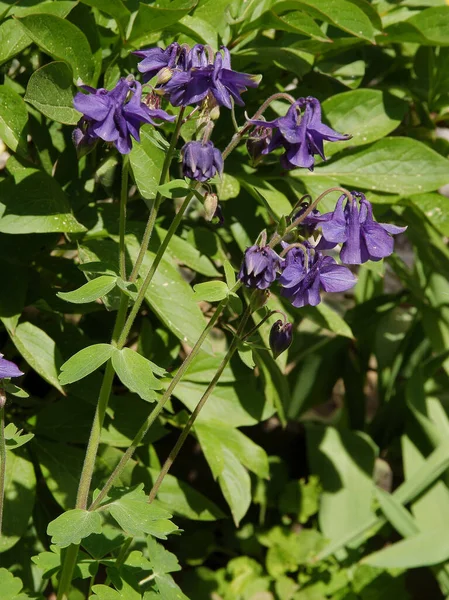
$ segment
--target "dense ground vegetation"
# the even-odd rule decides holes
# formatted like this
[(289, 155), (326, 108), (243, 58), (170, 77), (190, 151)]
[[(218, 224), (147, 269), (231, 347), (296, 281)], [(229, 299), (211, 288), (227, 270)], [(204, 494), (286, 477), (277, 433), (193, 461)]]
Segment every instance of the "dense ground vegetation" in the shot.
[[(408, 600), (449, 598), (449, 249), (449, 201), (443, 188), (449, 184), (449, 7), (441, 0), (165, 0), (139, 3), (135, 0), (0, 0), (0, 267), (0, 350), (0, 511), (0, 600), (184, 600)], [(195, 406), (208, 400), (196, 419)]]

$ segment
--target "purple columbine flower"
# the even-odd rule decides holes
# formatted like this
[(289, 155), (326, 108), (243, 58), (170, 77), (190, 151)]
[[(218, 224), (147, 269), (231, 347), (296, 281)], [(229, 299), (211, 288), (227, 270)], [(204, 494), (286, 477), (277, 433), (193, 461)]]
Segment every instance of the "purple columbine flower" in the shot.
[(285, 154), (281, 158), (281, 165), (288, 170), (300, 167), (308, 168), (313, 171), (315, 160), (315, 155), (319, 155), (325, 161), (323, 141), (340, 141), (350, 139), (351, 135), (340, 134), (321, 122), (321, 106), (319, 101), (312, 97), (298, 99), (289, 109), (286, 115), (269, 122), (259, 120), (249, 121), (255, 125), (275, 129), (273, 136), (269, 145), (262, 153), (266, 154), (282, 146), (285, 150)]
[(211, 141), (204, 142), (196, 141), (192, 141), (186, 143), (181, 150), (182, 158), (182, 163), (183, 173), (185, 177), (199, 181), (204, 182), (214, 177), (216, 173), (221, 174), (223, 169), (223, 161), (221, 153), (214, 145)]
[[(317, 227), (321, 220), (321, 215), (320, 211), (315, 208), (298, 224), (298, 227), (302, 228), (307, 236), (311, 236)], [(305, 201), (300, 204), (298, 212), (294, 215), (293, 220), (294, 221), (298, 218), (305, 213), (305, 212), (309, 207), (309, 203)]]
[(139, 72), (143, 73), (143, 81), (147, 82), (164, 69), (175, 69), (181, 56), (181, 47), (177, 42), (173, 42), (164, 50), (158, 47), (152, 48), (145, 50), (134, 51), (132, 54), (144, 58), (138, 65)]
[(179, 106), (196, 105), (212, 95), (217, 105), (232, 109), (231, 97), (239, 106), (245, 105), (240, 94), (246, 91), (248, 87), (257, 87), (261, 77), (232, 70), (231, 66), (230, 53), (226, 47), (222, 47), (222, 52), (217, 52), (212, 63), (208, 58), (206, 48), (198, 44), (191, 49), (182, 68), (175, 69), (170, 79), (161, 87), (168, 96), (172, 105)]
[(128, 154), (132, 148), (131, 136), (138, 141), (140, 141), (139, 127), (144, 123), (156, 124), (153, 119), (158, 118), (167, 121), (173, 121), (175, 117), (169, 115), (161, 109), (151, 109), (141, 101), (142, 87), (137, 81), (126, 78), (121, 78), (113, 90), (97, 89), (86, 86), (81, 87), (90, 94), (77, 93), (74, 99), (74, 107), (84, 114), (72, 136), (77, 147), (91, 144), (98, 138), (108, 142), (112, 142), (121, 154)]
[(321, 301), (320, 291), (331, 292), (341, 292), (350, 289), (356, 282), (356, 278), (348, 268), (338, 264), (332, 257), (323, 255), (305, 242), (306, 254), (302, 248), (294, 247), (287, 252), (284, 268), (278, 282), (282, 285), (281, 294), (292, 302), (292, 305), (298, 308), (306, 305), (317, 306)]
[(269, 340), (269, 344), (275, 359), (283, 352), (289, 348), (292, 342), (293, 338), (292, 330), (293, 326), (291, 323), (287, 322), (283, 324), (282, 320), (277, 320), (273, 325), (270, 331)]
[(272, 129), (268, 127), (258, 126), (251, 133), (248, 137), (246, 144), (247, 150), (251, 158), (253, 165), (256, 165), (261, 160), (264, 153), (271, 143), (272, 135)]
[(24, 373), (20, 371), (18, 367), (12, 362), (3, 358), (3, 354), (0, 354), (0, 380), (6, 378), (10, 378), (22, 376)]
[(244, 257), (238, 277), (247, 287), (256, 288), (263, 290), (268, 288), (276, 280), (277, 274), (281, 267), (282, 260), (274, 250), (269, 246), (261, 246), (255, 245), (246, 249)]
[(394, 246), (392, 235), (404, 232), (407, 228), (383, 223), (377, 223), (373, 218), (373, 212), (371, 204), (362, 193), (352, 192), (353, 200), (349, 201), (345, 195), (340, 196), (334, 211), (320, 216), (321, 223), (322, 239), (318, 246), (321, 250), (332, 248), (341, 242), (342, 246), (340, 257), (345, 264), (362, 264), (369, 260), (378, 261), (392, 254)]

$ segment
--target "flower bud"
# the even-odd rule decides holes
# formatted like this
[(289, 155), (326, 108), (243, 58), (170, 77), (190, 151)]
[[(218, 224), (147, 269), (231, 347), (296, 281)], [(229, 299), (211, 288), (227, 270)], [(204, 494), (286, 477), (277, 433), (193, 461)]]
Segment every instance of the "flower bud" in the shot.
[(246, 144), (247, 150), (251, 158), (254, 166), (262, 159), (263, 154), (266, 154), (271, 141), (272, 135), (271, 129), (261, 126), (255, 128), (247, 140)]
[(204, 197), (204, 201), (205, 217), (207, 221), (212, 221), (215, 215), (217, 209), (218, 203), (218, 198), (217, 194), (207, 192)]
[(173, 75), (173, 71), (172, 69), (168, 67), (164, 67), (164, 68), (160, 70), (157, 76), (157, 79), (156, 84), (159, 85), (163, 85), (167, 83), (170, 81)]
[(250, 305), (253, 310), (256, 311), (263, 307), (267, 302), (270, 296), (270, 291), (267, 289), (261, 290), (263, 289), (256, 289), (251, 295), (250, 301)]
[(272, 351), (275, 359), (283, 352), (289, 348), (292, 342), (293, 337), (292, 332), (292, 324), (288, 322), (283, 324), (282, 320), (277, 320), (273, 325), (270, 332), (269, 340), (269, 344)]
[(183, 175), (189, 179), (193, 179), (197, 181), (204, 182), (213, 177), (217, 174), (221, 174), (223, 169), (223, 161), (221, 153), (214, 145), (211, 141), (204, 142), (196, 141), (190, 141), (185, 144), (181, 150), (182, 159)]

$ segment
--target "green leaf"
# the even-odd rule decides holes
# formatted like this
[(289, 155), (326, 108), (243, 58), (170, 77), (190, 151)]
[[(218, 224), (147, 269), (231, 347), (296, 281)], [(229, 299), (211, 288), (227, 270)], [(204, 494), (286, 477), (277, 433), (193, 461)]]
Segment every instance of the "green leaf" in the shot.
[(13, 19), (9, 19), (0, 24), (0, 65), (6, 63), (32, 43), (31, 38), (26, 33), (20, 23)]
[(14, 178), (8, 178), (0, 184), (0, 215), (3, 211), (0, 221), (0, 232), (9, 234), (44, 233), (56, 232), (79, 233), (85, 231), (85, 227), (79, 223), (71, 213), (68, 200), (57, 181), (45, 172), (32, 169), (23, 169), (20, 173), (16, 173)]
[[(194, 270), (198, 273), (200, 273), (209, 277), (215, 277), (221, 275), (209, 258), (203, 254), (191, 244), (180, 237), (174, 235), (171, 239), (168, 245), (168, 251), (176, 260)], [(159, 244), (165, 237), (167, 231), (159, 227), (155, 228), (160, 239)]]
[(7, 11), (9, 16), (20, 17), (38, 13), (54, 14), (64, 19), (76, 5), (76, 2), (67, 0), (55, 0), (44, 1), (34, 0), (24, 3), (24, 5), (12, 5), (7, 1), (0, 0), (0, 15)]
[(348, 147), (363, 145), (373, 142), (389, 134), (399, 126), (408, 108), (407, 102), (380, 90), (368, 89), (359, 89), (352, 91), (337, 94), (325, 100), (322, 105), (323, 112), (332, 127), (338, 132), (351, 134), (352, 138), (348, 141), (327, 143), (325, 147), (325, 155), (329, 156)]
[(449, 161), (419, 141), (410, 138), (394, 137), (387, 137), (365, 148), (346, 152), (341, 158), (332, 160), (323, 165), (319, 165), (312, 174), (301, 171), (295, 172), (295, 176), (306, 181), (309, 176), (318, 179), (323, 176), (333, 178), (344, 185), (371, 190), (402, 194), (403, 195), (433, 191), (449, 182)]
[(75, 77), (79, 78), (86, 84), (93, 83), (94, 69), (94, 61), (89, 43), (83, 32), (70, 22), (54, 15), (46, 14), (35, 14), (21, 18), (20, 23), (29, 37), (45, 52), (57, 60), (62, 60), (66, 62), (72, 67)]
[(64, 363), (61, 367), (61, 372), (59, 379), (61, 385), (66, 385), (82, 379), (93, 372), (110, 359), (113, 353), (114, 349), (110, 344), (95, 344), (82, 349)]
[(393, 494), (389, 494), (380, 488), (376, 488), (375, 491), (380, 507), (386, 518), (395, 529), (404, 537), (412, 536), (419, 533), (419, 528), (414, 518), (402, 504), (397, 501)]
[(413, 194), (407, 199), (424, 214), (427, 219), (429, 219), (434, 227), (440, 231), (443, 235), (448, 236), (449, 234), (449, 201), (447, 197), (437, 193), (429, 193), (425, 194)]
[(424, 10), (420, 10), (419, 13), (404, 21), (401, 21), (390, 26), (385, 29), (386, 36), (378, 40), (386, 43), (403, 42), (411, 42), (426, 45), (449, 46), (449, 6), (439, 6), (437, 7), (431, 7)]
[(282, 16), (271, 10), (266, 12), (259, 18), (247, 23), (242, 30), (243, 33), (257, 29), (274, 29), (298, 34), (299, 33), (324, 42), (330, 42), (330, 39), (324, 35), (317, 23), (308, 15), (304, 12), (296, 11), (290, 12)]
[(18, 350), (31, 367), (46, 381), (53, 386), (63, 394), (65, 393), (58, 380), (58, 370), (62, 360), (59, 350), (56, 346), (54, 340), (49, 337), (44, 331), (35, 325), (29, 322), (23, 322), (18, 325), (14, 332), (9, 331), (10, 336), (12, 341)]
[(220, 301), (226, 298), (229, 293), (229, 289), (226, 283), (222, 281), (211, 281), (208, 282), (197, 284), (193, 287), (197, 300), (202, 300), (211, 302), (215, 302)]
[(133, 140), (133, 146), (130, 155), (130, 163), (135, 181), (138, 189), (143, 198), (148, 199), (154, 199), (158, 188), (160, 175), (165, 156), (163, 149), (158, 144), (156, 140), (154, 129), (151, 125), (145, 125), (140, 129), (141, 142), (138, 143)]
[(83, 4), (96, 8), (101, 11), (111, 16), (121, 23), (122, 22), (125, 26), (131, 15), (129, 9), (125, 6), (121, 0), (82, 0)]
[(185, 180), (179, 179), (175, 179), (167, 183), (159, 186), (157, 189), (163, 197), (169, 198), (174, 199), (172, 198), (185, 197), (190, 190), (190, 186)]
[(148, 499), (143, 490), (143, 483), (139, 485), (131, 489), (114, 488), (110, 491), (107, 503), (107, 507), (111, 515), (125, 532), (131, 535), (139, 535), (146, 533), (161, 539), (166, 539), (167, 535), (179, 529), (169, 519), (172, 515), (165, 510), (148, 503)]
[(29, 441), (34, 437), (34, 433), (22, 434), (22, 430), (18, 430), (16, 426), (12, 423), (9, 423), (4, 430), (4, 436), (7, 450), (14, 450), (25, 444)]
[(27, 132), (28, 114), (23, 99), (15, 91), (1, 84), (0, 89), (0, 137), (8, 147), (15, 152), (26, 155), (27, 153)]
[[(153, 594), (155, 598), (161, 598), (164, 600), (189, 600), (182, 592), (169, 573), (181, 570), (175, 555), (164, 549), (163, 546), (151, 538), (147, 538), (148, 554), (158, 590), (160, 595)], [(152, 594), (152, 592), (148, 592), (144, 595), (145, 600), (152, 600), (153, 596), (146, 597), (148, 593)]]
[(304, 307), (303, 315), (322, 327), (331, 331), (337, 335), (339, 335), (353, 339), (354, 337), (353, 333), (351, 329), (344, 319), (332, 308), (323, 302), (321, 302), (318, 306), (314, 307), (308, 306)]
[(236, 278), (235, 271), (231, 264), (228, 260), (225, 260), (223, 266), (224, 266), (225, 276), (226, 282), (229, 289), (233, 288), (236, 282)]
[(197, 0), (162, 0), (156, 5), (149, 5), (141, 3), (136, 17), (133, 26), (129, 39), (133, 44), (138, 45), (145, 44), (149, 34), (166, 28), (175, 23), (190, 12), (197, 4)]
[(117, 281), (117, 277), (106, 275), (103, 275), (91, 280), (76, 290), (69, 292), (58, 292), (57, 296), (68, 302), (79, 304), (92, 302), (104, 296), (114, 288)]
[(313, 17), (332, 24), (341, 29), (357, 37), (373, 42), (376, 30), (367, 15), (357, 6), (353, 3), (345, 0), (281, 0), (274, 4), (273, 8), (278, 12), (289, 9), (295, 9), (300, 8), (306, 11)]
[(238, 526), (241, 520), (245, 515), (251, 503), (251, 483), (249, 475), (238, 459), (229, 449), (223, 447), (222, 452), (225, 465), (218, 479), (219, 484), (225, 498), (231, 510), (235, 525)]
[[(14, 546), (26, 532), (33, 509), (35, 501), (36, 478), (33, 464), (21, 456), (21, 451), (8, 453), (6, 463), (5, 494), (2, 533), (0, 537), (0, 553), (4, 552)], [(2, 600), (4, 591), (2, 583), (0, 587), (2, 594)]]
[(71, 125), (76, 125), (81, 117), (81, 113), (76, 110), (73, 105), (74, 92), (73, 83), (73, 75), (69, 66), (63, 62), (53, 62), (42, 67), (33, 73), (29, 79), (25, 96), (25, 100), (31, 104), (47, 117), (60, 123)]
[(152, 363), (141, 355), (129, 348), (125, 348), (121, 350), (115, 349), (112, 355), (112, 364), (116, 373), (124, 385), (131, 391), (137, 393), (144, 401), (153, 402), (158, 398), (153, 390), (158, 390), (162, 388), (162, 384), (157, 380), (153, 373)]
[(14, 576), (10, 571), (5, 568), (0, 568), (0, 588), (2, 592), (2, 600), (27, 600), (28, 596), (20, 593), (23, 587), (23, 583), (19, 578)]
[(47, 531), (48, 535), (52, 537), (52, 542), (58, 546), (64, 548), (72, 544), (79, 544), (81, 540), (92, 534), (101, 533), (102, 518), (98, 512), (79, 509), (73, 509), (64, 513), (48, 524)]

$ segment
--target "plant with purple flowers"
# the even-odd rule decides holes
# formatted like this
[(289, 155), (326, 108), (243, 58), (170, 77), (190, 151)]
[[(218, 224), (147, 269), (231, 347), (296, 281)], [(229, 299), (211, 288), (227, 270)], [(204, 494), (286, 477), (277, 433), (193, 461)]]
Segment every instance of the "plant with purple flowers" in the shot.
[(182, 160), (182, 167), (184, 176), (200, 182), (204, 182), (214, 177), (217, 173), (221, 175), (223, 168), (223, 160), (220, 152), (211, 141), (199, 142), (201, 141), (192, 141), (186, 143), (181, 150)]

